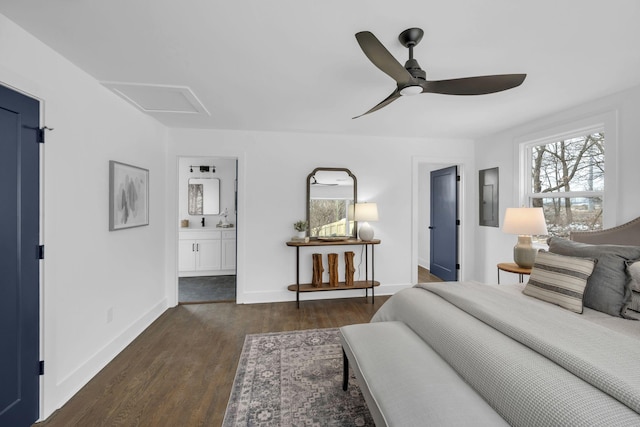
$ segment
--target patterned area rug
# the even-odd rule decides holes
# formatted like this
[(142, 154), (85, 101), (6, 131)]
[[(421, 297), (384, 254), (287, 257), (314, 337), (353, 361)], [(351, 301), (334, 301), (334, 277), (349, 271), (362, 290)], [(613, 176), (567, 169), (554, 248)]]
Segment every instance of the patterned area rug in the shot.
[(276, 333), (247, 335), (245, 341), (222, 427), (244, 426), (375, 426), (352, 372), (347, 392), (342, 390), (342, 353), (338, 329), (317, 329)]

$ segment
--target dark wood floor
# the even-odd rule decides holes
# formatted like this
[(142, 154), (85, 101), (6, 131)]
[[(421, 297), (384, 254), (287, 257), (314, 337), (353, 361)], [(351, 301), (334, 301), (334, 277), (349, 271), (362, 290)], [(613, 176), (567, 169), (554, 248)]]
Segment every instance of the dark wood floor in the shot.
[[(221, 424), (246, 334), (320, 328), (338, 327), (349, 324), (367, 322), (388, 297), (377, 296), (374, 304), (366, 303), (364, 298), (339, 299), (315, 301), (302, 301), (299, 310), (294, 302), (244, 305), (225, 303), (182, 305), (169, 309), (100, 372), (66, 404), (38, 426), (54, 427), (61, 426), (216, 426)], [(442, 281), (420, 266), (418, 277), (419, 282)]]
[(300, 309), (296, 309), (295, 302), (243, 305), (220, 303), (178, 306), (167, 311), (148, 328), (58, 411), (37, 426), (219, 426), (223, 418), (245, 336), (249, 334), (293, 330), (337, 327), (349, 324), (367, 322), (388, 297), (377, 296), (374, 304), (366, 303), (364, 298), (356, 298), (301, 302)]

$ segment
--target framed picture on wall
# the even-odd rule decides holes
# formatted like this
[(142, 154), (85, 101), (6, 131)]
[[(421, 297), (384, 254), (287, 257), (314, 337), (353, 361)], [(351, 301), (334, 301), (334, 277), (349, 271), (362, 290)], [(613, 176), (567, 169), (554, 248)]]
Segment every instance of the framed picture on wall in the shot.
[(497, 167), (479, 171), (479, 225), (497, 227), (499, 226), (499, 206), (498, 201), (499, 179), (499, 171)]
[(149, 170), (115, 161), (109, 161), (109, 230), (112, 231), (135, 227), (144, 226), (149, 224)]

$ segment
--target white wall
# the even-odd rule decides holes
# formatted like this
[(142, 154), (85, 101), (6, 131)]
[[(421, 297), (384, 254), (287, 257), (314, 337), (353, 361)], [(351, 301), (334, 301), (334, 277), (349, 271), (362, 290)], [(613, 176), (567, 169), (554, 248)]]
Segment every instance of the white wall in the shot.
[[(519, 175), (518, 154), (518, 144), (529, 138), (540, 137), (549, 131), (553, 133), (571, 124), (587, 124), (591, 119), (602, 120), (608, 125), (605, 129), (607, 154), (617, 153), (617, 165), (607, 165), (607, 179), (605, 191), (605, 219), (607, 226), (619, 225), (640, 216), (640, 197), (638, 197), (638, 183), (640, 183), (640, 169), (637, 164), (640, 157), (640, 86), (535, 121), (504, 132), (481, 139), (477, 142), (476, 155), (477, 170), (499, 166), (499, 181), (500, 227), (507, 207), (518, 206), (518, 179)], [(512, 248), (515, 243), (515, 236), (504, 234), (500, 228), (488, 227), (476, 227), (476, 276), (484, 281), (493, 283), (497, 281), (496, 264), (500, 262), (508, 262), (512, 260)], [(506, 280), (517, 281), (517, 276), (504, 274), (500, 278)], [(479, 197), (476, 191), (475, 201)]]
[[(306, 216), (306, 177), (315, 167), (346, 167), (357, 177), (358, 200), (377, 202), (380, 220), (372, 224), (376, 237), (383, 241), (375, 250), (375, 278), (382, 284), (377, 293), (391, 293), (412, 283), (413, 268), (417, 265), (417, 231), (414, 222), (414, 207), (417, 182), (414, 178), (414, 158), (419, 157), (424, 161), (450, 158), (453, 152), (473, 172), (474, 147), (471, 141), (427, 139), (409, 139), (307, 134), (171, 129), (167, 162), (167, 225), (167, 287), (169, 295), (174, 292), (176, 276), (176, 234), (174, 225), (178, 220), (176, 177), (176, 158), (183, 156), (217, 156), (238, 158), (238, 303), (294, 301), (296, 296), (285, 288), (295, 282), (295, 249), (284, 245), (294, 232), (292, 223)], [(363, 295), (360, 291), (308, 293), (301, 298), (331, 298)], [(311, 274), (311, 250), (301, 252), (301, 280), (309, 282)], [(476, 180), (469, 179), (463, 189), (468, 199), (472, 201)], [(471, 227), (466, 240), (472, 241), (474, 231)], [(470, 251), (466, 258), (473, 264), (473, 257)], [(475, 271), (471, 265), (466, 274)]]
[[(125, 103), (86, 74), (0, 14), (0, 83), (43, 100), (42, 123), (56, 130), (48, 133), (43, 155), (43, 222), (42, 239), (46, 247), (46, 258), (43, 263), (42, 322), (42, 356), (45, 361), (45, 374), (42, 381), (42, 418), (46, 417), (65, 402), (166, 308), (164, 274), (158, 267), (164, 262), (165, 252), (165, 171), (166, 129)], [(115, 160), (150, 169), (150, 226), (108, 232), (108, 160)], [(114, 318), (107, 322), (110, 310)]]

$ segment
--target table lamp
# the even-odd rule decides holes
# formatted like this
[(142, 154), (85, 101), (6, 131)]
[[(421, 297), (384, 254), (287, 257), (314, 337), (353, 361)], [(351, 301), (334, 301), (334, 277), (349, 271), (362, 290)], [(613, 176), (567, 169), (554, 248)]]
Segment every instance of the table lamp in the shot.
[(507, 208), (502, 229), (505, 233), (518, 235), (518, 241), (514, 248), (514, 260), (517, 265), (524, 268), (531, 268), (534, 263), (537, 249), (532, 246), (532, 235), (544, 235), (548, 234), (544, 214), (542, 208), (526, 208)]
[(368, 221), (378, 221), (378, 212), (376, 203), (356, 203), (354, 210), (354, 220), (361, 223), (359, 231), (359, 236), (361, 240), (366, 241), (372, 240), (374, 236), (373, 228), (369, 225)]

